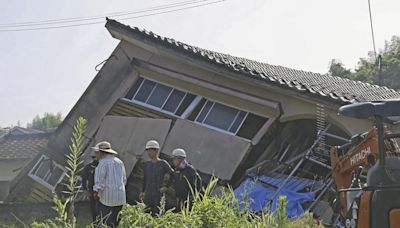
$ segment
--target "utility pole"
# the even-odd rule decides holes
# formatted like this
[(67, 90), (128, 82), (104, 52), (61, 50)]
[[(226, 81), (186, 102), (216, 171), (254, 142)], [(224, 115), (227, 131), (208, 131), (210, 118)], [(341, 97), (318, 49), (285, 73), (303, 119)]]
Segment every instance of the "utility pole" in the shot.
[(377, 75), (376, 75), (377, 77), (378, 85), (382, 86), (383, 84), (382, 68), (382, 57), (380, 53), (377, 58)]

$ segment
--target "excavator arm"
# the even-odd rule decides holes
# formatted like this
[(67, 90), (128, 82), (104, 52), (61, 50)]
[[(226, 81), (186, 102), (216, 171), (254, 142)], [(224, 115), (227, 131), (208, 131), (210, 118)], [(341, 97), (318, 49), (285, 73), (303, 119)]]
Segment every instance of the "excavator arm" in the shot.
[[(347, 227), (367, 228), (384, 227), (399, 227), (400, 221), (400, 198), (398, 197), (400, 193), (400, 150), (394, 138), (400, 138), (400, 133), (390, 134), (384, 127), (384, 121), (389, 118), (400, 117), (400, 99), (394, 99), (381, 101), (355, 103), (343, 106), (339, 109), (339, 113), (344, 116), (363, 119), (366, 118), (375, 118), (376, 127), (360, 137), (360, 141), (354, 141), (345, 147), (332, 147), (331, 154), (332, 176), (336, 184), (339, 193), (340, 217), (340, 221)], [(362, 187), (358, 182), (358, 176), (353, 177), (353, 173), (361, 167), (367, 171), (367, 176), (366, 185)], [(373, 163), (377, 163), (371, 167), (370, 167)]]
[[(353, 138), (351, 142), (342, 146), (333, 147), (330, 152), (332, 171), (332, 176), (338, 190), (353, 188), (352, 184), (354, 173), (361, 167), (364, 169), (368, 169), (375, 164), (375, 163), (379, 158), (378, 137), (377, 130), (374, 126), (371, 130), (364, 134)], [(391, 139), (386, 139), (385, 144), (386, 156), (395, 156), (400, 157), (399, 148), (395, 140)], [(346, 192), (339, 192), (340, 208), (340, 212), (344, 217), (348, 211), (347, 196)], [(386, 129), (385, 134), (389, 133)]]

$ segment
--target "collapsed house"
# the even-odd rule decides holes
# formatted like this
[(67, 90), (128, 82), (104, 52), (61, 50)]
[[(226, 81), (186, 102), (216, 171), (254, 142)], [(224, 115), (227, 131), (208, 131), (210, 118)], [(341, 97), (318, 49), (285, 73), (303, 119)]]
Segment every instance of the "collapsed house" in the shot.
[[(100, 140), (108, 140), (119, 153), (119, 157), (124, 161), (129, 178), (127, 188), (128, 200), (134, 203), (139, 192), (141, 181), (141, 170), (140, 165), (145, 157), (144, 148), (146, 140), (157, 139), (162, 146), (162, 155), (168, 157), (174, 148), (184, 148), (188, 154), (188, 159), (199, 171), (206, 180), (213, 175), (234, 186), (256, 176), (280, 190), (294, 179), (304, 187), (319, 186), (318, 192), (326, 191), (329, 180), (329, 147), (341, 144), (354, 134), (366, 131), (373, 124), (371, 120), (360, 120), (336, 115), (341, 105), (359, 101), (369, 101), (396, 98), (400, 98), (400, 93), (388, 88), (336, 77), (282, 67), (211, 51), (166, 38), (145, 30), (127, 26), (113, 20), (107, 20), (106, 27), (111, 35), (120, 42), (84, 93), (51, 138), (47, 146), (20, 174), (11, 186), (13, 194), (8, 197), (9, 202), (21, 200), (21, 195), (27, 196), (22, 200), (33, 200), (32, 192), (40, 192), (41, 200), (49, 200), (56, 185), (49, 180), (62, 180), (65, 171), (63, 167), (75, 121), (81, 116), (88, 120), (84, 143), (86, 149)], [(294, 186), (292, 190), (297, 191), (299, 187)], [(47, 169), (46, 176), (40, 175)], [(271, 193), (274, 198), (279, 193)]]

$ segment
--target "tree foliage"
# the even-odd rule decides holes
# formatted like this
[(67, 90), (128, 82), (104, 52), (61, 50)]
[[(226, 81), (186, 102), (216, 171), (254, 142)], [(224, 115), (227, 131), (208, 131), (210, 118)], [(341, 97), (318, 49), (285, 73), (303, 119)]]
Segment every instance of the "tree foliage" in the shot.
[(350, 69), (346, 69), (344, 65), (340, 60), (336, 59), (332, 59), (329, 64), (329, 73), (335, 76), (346, 78), (349, 78), (351, 74), (351, 70)]
[(378, 65), (377, 61), (373, 52), (370, 52), (366, 58), (360, 58), (357, 66), (354, 71), (347, 68), (339, 61), (341, 60), (334, 59), (330, 62), (329, 71), (333, 76), (337, 76), (347, 78), (354, 80), (361, 81), (373, 84), (377, 84), (389, 87), (395, 89), (400, 89), (400, 36), (393, 36), (390, 41), (386, 41), (385, 44), (384, 49), (378, 53), (381, 57), (381, 63), (382, 67), (380, 73), (378, 69)]
[(60, 125), (63, 119), (61, 113), (54, 114), (45, 112), (42, 118), (38, 114), (32, 121), (32, 122), (27, 124), (27, 127), (33, 129), (45, 131), (53, 130), (58, 127), (59, 123)]
[(6, 133), (7, 131), (7, 130), (1, 127), (0, 128), (0, 136)]

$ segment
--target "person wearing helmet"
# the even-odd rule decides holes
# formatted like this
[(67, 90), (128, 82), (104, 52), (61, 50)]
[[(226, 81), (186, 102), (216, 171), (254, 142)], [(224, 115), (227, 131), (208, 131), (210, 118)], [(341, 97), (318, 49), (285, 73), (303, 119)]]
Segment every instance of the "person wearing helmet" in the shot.
[(164, 194), (167, 188), (168, 182), (173, 171), (173, 170), (167, 161), (159, 158), (160, 147), (158, 142), (154, 140), (151, 140), (146, 143), (145, 149), (149, 158), (149, 161), (146, 161), (144, 165), (144, 178), (142, 191), (139, 197), (142, 202), (144, 202), (152, 214), (155, 215), (159, 212), (159, 208), (162, 195)]
[(174, 150), (173, 150), (172, 154), (173, 158), (174, 172), (172, 176), (172, 181), (176, 195), (177, 203), (177, 211), (180, 211), (187, 201), (188, 200), (189, 206), (190, 208), (193, 202), (193, 197), (192, 192), (199, 191), (201, 187), (201, 178), (196, 170), (192, 165), (187, 162), (186, 158), (187, 156), (185, 150), (179, 148)]

